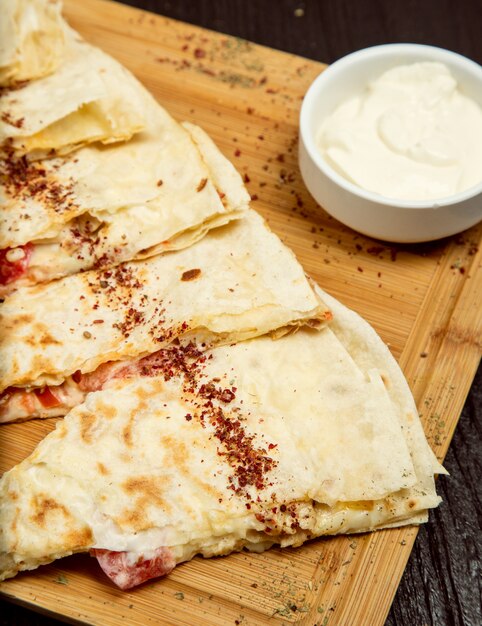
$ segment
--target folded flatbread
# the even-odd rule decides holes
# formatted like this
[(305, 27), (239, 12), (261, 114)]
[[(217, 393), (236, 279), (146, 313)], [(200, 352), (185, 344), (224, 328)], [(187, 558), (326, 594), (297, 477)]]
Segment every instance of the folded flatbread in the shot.
[(152, 99), (148, 107), (148, 129), (129, 142), (105, 148), (90, 147), (82, 149), (69, 157), (34, 163), (16, 159), (6, 162), (5, 175), (0, 185), (0, 298), (20, 287), (36, 284), (95, 267), (106, 269), (127, 260), (143, 258), (190, 245), (205, 235), (208, 230), (243, 215), (249, 204), (249, 196), (240, 176), (200, 127), (187, 123), (180, 125)]
[[(304, 329), (276, 340), (265, 337), (207, 350), (193, 344), (166, 347), (134, 377), (111, 382), (106, 389), (88, 395), (84, 404), (74, 408), (28, 459), (4, 475), (0, 484), (1, 502), (0, 569), (4, 578), (76, 552), (91, 551), (109, 577), (124, 590), (152, 578), (167, 574), (178, 564), (200, 554), (206, 557), (226, 554), (244, 548), (260, 552), (276, 544), (293, 547), (320, 535), (363, 531), (425, 519), (426, 510), (439, 505), (432, 476), (443, 469), (435, 463), (422, 431), (408, 388), (388, 351), (378, 349), (379, 339), (360, 324), (359, 318), (347, 314), (338, 335), (327, 326), (318, 331)], [(349, 336), (348, 346), (339, 340)]]
[(48, 75), (55, 71), (60, 64), (64, 53), (65, 41), (64, 23), (61, 17), (61, 2), (54, 0), (0, 0), (0, 86), (13, 85), (22, 81), (36, 79)]
[[(321, 299), (329, 306), (333, 316), (330, 325), (330, 329), (347, 350), (359, 369), (367, 375), (375, 363), (391, 401), (395, 409), (411, 454), (418, 481), (411, 489), (410, 495), (419, 497), (434, 493), (433, 474), (448, 474), (438, 461), (427, 442), (414, 400), (406, 379), (398, 364), (391, 354), (388, 348), (368, 322), (359, 315), (343, 305), (333, 297), (316, 285), (315, 290)], [(426, 521), (425, 515), (418, 511), (408, 520), (418, 523)], [(408, 494), (400, 493), (402, 498)], [(388, 523), (383, 527), (391, 527)], [(400, 525), (397, 520), (396, 525)]]
[(146, 91), (127, 69), (99, 49), (83, 41), (78, 34), (65, 24), (64, 29), (67, 41), (61, 63), (52, 74), (29, 83), (20, 88), (7, 91), (0, 96), (0, 142), (6, 150), (11, 150), (17, 155), (28, 154), (30, 158), (39, 158), (56, 154), (65, 154), (79, 147), (93, 142), (110, 143), (128, 139), (143, 128), (145, 123)]
[(329, 310), (314, 292), (295, 257), (268, 228), (258, 214), (251, 210), (245, 218), (211, 231), (204, 239), (183, 250), (119, 266), (113, 270), (84, 272), (48, 284), (20, 290), (8, 297), (0, 307), (0, 391), (4, 391), (0, 404), (1, 421), (7, 421), (35, 416), (46, 417), (65, 414), (65, 409), (79, 402), (79, 393), (102, 387), (101, 380), (115, 375), (107, 363), (148, 356), (178, 337), (194, 335), (207, 343), (231, 342), (271, 332), (282, 333), (303, 324), (319, 325), (331, 317)]

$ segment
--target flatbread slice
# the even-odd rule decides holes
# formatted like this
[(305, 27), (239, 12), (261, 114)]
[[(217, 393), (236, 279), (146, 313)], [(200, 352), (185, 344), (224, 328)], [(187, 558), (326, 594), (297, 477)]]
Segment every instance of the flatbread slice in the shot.
[[(407, 381), (397, 362), (393, 357), (388, 348), (368, 322), (316, 285), (315, 291), (331, 309), (333, 314), (330, 329), (347, 350), (360, 370), (366, 375), (375, 362), (388, 394), (396, 411), (406, 440), (410, 449), (412, 459), (418, 480), (409, 493), (402, 492), (396, 497), (411, 503), (415, 502), (416, 516), (421, 515), (422, 521), (424, 513), (419, 513), (419, 509), (423, 509), (419, 499), (423, 499), (426, 494), (435, 494), (435, 489), (433, 476), (448, 473), (437, 459), (427, 442), (414, 400)], [(397, 501), (392, 497), (393, 505), (396, 506)], [(413, 523), (418, 523), (417, 517)]]
[(439, 503), (433, 484), (423, 495), (415, 491), (420, 479), (412, 460), (413, 442), (406, 439), (398, 417), (399, 409), (389, 395), (375, 359), (369, 371), (363, 373), (328, 326), (318, 331), (303, 330), (274, 341), (267, 336), (206, 351), (193, 344), (167, 347), (135, 379), (112, 382), (109, 388), (88, 395), (84, 404), (74, 408), (28, 459), (4, 475), (0, 484), (2, 503), (0, 546), (0, 569), (4, 578), (75, 552), (91, 551), (111, 580), (124, 590), (171, 571), (174, 566), (199, 554), (209, 558), (245, 548), (259, 552), (276, 544), (297, 546), (314, 537), (345, 532), (363, 532), (418, 516)]
[(0, 19), (0, 86), (15, 85), (23, 81), (41, 78), (54, 72), (62, 61), (65, 45), (64, 23), (61, 17), (61, 2), (54, 0), (0, 0), (1, 21)]
[(145, 123), (146, 91), (129, 71), (107, 54), (83, 41), (78, 34), (65, 24), (64, 30), (68, 40), (62, 62), (53, 74), (29, 83), (21, 88), (4, 92), (0, 98), (0, 144), (4, 144), (4, 149), (18, 155), (28, 154), (30, 159), (65, 154), (92, 142), (110, 143), (128, 139), (143, 128)]
[[(212, 231), (203, 239), (187, 249), (120, 266), (112, 270), (83, 272), (45, 285), (20, 290), (8, 297), (0, 307), (0, 391), (4, 391), (0, 404), (1, 421), (37, 416), (44, 417), (64, 414), (66, 408), (77, 402), (80, 383), (99, 389), (99, 380), (114, 374), (105, 371), (107, 363), (148, 356), (178, 337), (194, 335), (207, 343), (226, 343), (272, 332), (281, 333), (305, 324), (318, 326), (331, 317), (330, 311), (314, 293), (301, 267), (293, 255), (269, 229), (258, 214), (251, 210), (245, 218)], [(97, 371), (94, 380), (82, 382), (82, 376)]]
[(18, 288), (48, 281), (95, 267), (107, 269), (124, 261), (149, 257), (164, 252), (189, 246), (204, 236), (209, 230), (242, 216), (248, 208), (250, 199), (240, 176), (203, 130), (192, 124), (180, 125), (152, 99), (149, 105), (149, 129), (130, 142), (108, 148), (87, 147), (66, 159), (57, 159), (36, 164), (16, 160), (7, 163), (6, 176), (0, 186), (0, 260), (0, 298)]

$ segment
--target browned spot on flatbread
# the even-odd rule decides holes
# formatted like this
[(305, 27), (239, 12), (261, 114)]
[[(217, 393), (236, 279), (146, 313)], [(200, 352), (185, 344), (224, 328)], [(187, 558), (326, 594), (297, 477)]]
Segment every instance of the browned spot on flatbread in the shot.
[(187, 446), (182, 441), (171, 436), (161, 436), (161, 447), (169, 453), (165, 461), (165, 465), (168, 466), (175, 467), (180, 473), (184, 473), (186, 470), (186, 466), (189, 461), (189, 452)]
[(128, 479), (121, 486), (130, 498), (136, 498), (134, 506), (124, 510), (121, 516), (114, 520), (123, 528), (127, 527), (136, 531), (152, 527), (150, 520), (148, 511), (149, 507), (155, 507), (163, 510), (167, 513), (170, 513), (172, 509), (170, 505), (164, 498), (164, 487), (168, 479), (164, 476), (139, 476)]
[(83, 548), (90, 547), (93, 543), (93, 533), (89, 527), (85, 527), (80, 529), (74, 529), (70, 530), (64, 535), (64, 539), (65, 545), (69, 550), (78, 550)]
[(104, 418), (112, 419), (116, 417), (117, 413), (116, 409), (113, 405), (105, 403), (101, 400), (97, 400), (96, 406), (98, 413)]
[(127, 447), (132, 447), (132, 433), (133, 419), (131, 418), (124, 428), (122, 432), (122, 436), (124, 443)]
[(97, 467), (99, 471), (99, 473), (105, 476), (106, 475), (110, 474), (110, 472), (104, 464), (100, 462), (97, 462)]
[(145, 411), (148, 407), (147, 403), (141, 398), (138, 404), (134, 410), (130, 414), (128, 422), (123, 429), (122, 433), (123, 441), (127, 447), (132, 447), (133, 443), (133, 430), (137, 416), (140, 412)]
[(63, 343), (62, 342), (54, 338), (50, 333), (46, 332), (40, 338), (38, 343), (43, 346), (52, 345), (60, 345)]
[(80, 430), (82, 440), (89, 445), (92, 441), (92, 434), (93, 428), (97, 420), (97, 416), (95, 414), (88, 412), (84, 412), (79, 415), (81, 421)]
[(414, 500), (412, 499), (408, 501), (408, 505), (409, 509), (413, 509), (416, 505), (418, 503)]
[(181, 281), (191, 281), (197, 279), (201, 274), (201, 269), (197, 268), (193, 268), (195, 269), (188, 270), (184, 272), (183, 273), (181, 277)]
[(18, 542), (17, 533), (17, 521), (20, 517), (20, 508), (16, 506), (16, 512), (15, 516), (14, 516), (10, 526), (12, 541), (11, 545), (10, 543), (10, 548), (11, 552), (15, 552), (17, 549)]
[(388, 391), (389, 388), (390, 390), (391, 384), (389, 377), (386, 374), (382, 373), (380, 375), (383, 383), (385, 387)]
[(164, 493), (162, 488), (163, 478), (152, 476), (137, 476), (139, 477), (128, 478), (122, 485), (122, 487), (127, 494), (131, 496), (139, 495), (145, 498), (148, 502), (163, 506), (165, 503), (163, 497)]
[(9, 500), (15, 501), (17, 500), (19, 496), (17, 492), (15, 491), (9, 491), (7, 495)]
[(67, 508), (50, 497), (41, 495), (32, 497), (32, 509), (34, 512), (31, 516), (31, 520), (40, 527), (45, 528), (48, 526), (48, 522), (47, 518), (54, 514), (61, 514), (65, 519), (72, 518)]
[(150, 395), (149, 391), (143, 388), (144, 387), (139, 387), (134, 390), (134, 393), (141, 401), (149, 397)]
[(218, 489), (208, 482), (202, 480), (197, 476), (191, 474), (190, 478), (197, 487), (200, 493), (209, 494), (213, 500), (217, 500), (221, 497), (223, 497), (226, 495), (226, 491), (222, 492)]
[(56, 436), (59, 438), (64, 438), (67, 434), (67, 429), (63, 421), (62, 421), (60, 422), (59, 422), (56, 428)]
[[(52, 361), (49, 359), (42, 356), (43, 355), (36, 354), (32, 360), (32, 364), (29, 371), (34, 371), (40, 374), (46, 372), (50, 372), (52, 365)], [(23, 340), (27, 343), (27, 338)], [(28, 378), (27, 381), (28, 383)]]
[(26, 324), (30, 324), (34, 319), (32, 315), (28, 314), (20, 314), (11, 319), (4, 316), (0, 316), (0, 328), (5, 329), (14, 328), (21, 325)]
[(16, 318), (12, 322), (17, 325), (25, 323), (30, 323), (32, 322), (34, 318), (31, 314), (28, 314), (24, 313), (26, 314), (21, 314), (15, 317)]
[[(20, 369), (20, 365), (18, 360), (14, 356), (11, 363), (11, 376), (14, 377), (19, 373)], [(1, 325), (0, 327), (1, 329)]]
[(178, 475), (183, 476), (197, 485), (200, 493), (208, 493), (213, 499), (217, 500), (221, 494), (219, 490), (192, 473), (190, 466), (190, 460), (189, 449), (186, 444), (171, 436), (161, 436), (161, 447), (170, 452), (164, 462), (164, 467), (173, 467)]
[(121, 527), (127, 527), (132, 529), (135, 531), (140, 531), (145, 530), (154, 526), (154, 524), (148, 521), (145, 511), (143, 509), (142, 505), (139, 505), (137, 509), (126, 510), (123, 514), (122, 518), (116, 520)]
[(164, 380), (159, 377), (155, 377), (149, 380), (149, 389), (146, 391), (142, 390), (144, 394), (137, 396), (143, 399), (147, 399), (151, 398), (153, 394), (161, 393), (165, 388), (165, 384)]

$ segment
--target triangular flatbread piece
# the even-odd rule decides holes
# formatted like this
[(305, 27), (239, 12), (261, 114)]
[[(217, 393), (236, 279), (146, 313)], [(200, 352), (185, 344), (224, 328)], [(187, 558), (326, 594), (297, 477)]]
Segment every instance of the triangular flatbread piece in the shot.
[(55, 71), (62, 61), (65, 47), (65, 25), (61, 17), (61, 2), (54, 0), (0, 0), (0, 7), (1, 16), (0, 25), (0, 86), (17, 84), (27, 80), (37, 79), (50, 74)]
[(110, 143), (128, 139), (141, 130), (145, 124), (146, 92), (132, 74), (107, 54), (83, 41), (78, 34), (64, 25), (68, 40), (62, 62), (53, 74), (29, 83), (21, 88), (6, 92), (0, 98), (0, 144), (4, 144), (7, 151), (12, 150), (17, 155), (28, 154), (30, 159), (48, 156), (65, 154), (92, 142)]
[(152, 99), (148, 106), (149, 118), (148, 129), (129, 142), (108, 148), (88, 147), (67, 158), (34, 163), (16, 159), (5, 162), (6, 176), (0, 185), (0, 249), (0, 296), (4, 296), (18, 288), (48, 281), (95, 267), (108, 268), (128, 260), (151, 257), (159, 253), (186, 247), (203, 237), (209, 230), (242, 216), (248, 208), (250, 198), (239, 174), (201, 129), (191, 124), (180, 126)]
[(267, 336), (210, 350), (191, 344), (172, 346), (161, 351), (136, 374), (89, 396), (63, 420), (28, 459), (2, 477), (1, 487), (3, 500), (1, 562), (4, 578), (72, 553), (91, 550), (108, 576), (123, 590), (170, 572), (175, 565), (200, 554), (206, 557), (225, 554), (244, 548), (261, 552), (275, 544), (297, 546), (317, 536), (345, 532), (362, 532), (404, 521), (421, 521), (427, 509), (439, 504), (432, 481), (421, 495), (418, 484), (429, 476), (420, 476), (413, 462), (414, 440), (405, 437), (399, 418), (401, 407), (392, 401), (375, 362), (363, 372), (328, 326), (318, 331), (303, 330), (274, 341)]
[[(329, 310), (315, 294), (295, 257), (267, 227), (259, 215), (250, 210), (247, 217), (212, 231), (204, 239), (183, 250), (120, 266), (112, 270), (83, 272), (49, 284), (20, 290), (8, 297), (0, 308), (0, 391), (4, 391), (0, 404), (1, 421), (37, 416), (46, 417), (65, 414), (66, 409), (78, 403), (80, 393), (99, 386), (99, 378), (116, 376), (112, 362), (140, 358), (155, 352), (176, 338), (191, 335), (208, 343), (227, 343), (273, 332), (281, 334), (304, 324), (319, 325), (331, 317)], [(94, 380), (82, 377), (94, 373)]]

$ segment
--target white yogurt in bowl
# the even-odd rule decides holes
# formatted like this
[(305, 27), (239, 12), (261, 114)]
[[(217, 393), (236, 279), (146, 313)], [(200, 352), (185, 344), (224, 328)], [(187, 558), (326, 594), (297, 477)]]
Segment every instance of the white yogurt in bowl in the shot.
[(391, 198), (420, 201), (443, 198), (466, 190), (482, 181), (482, 109), (475, 101), (461, 92), (453, 75), (445, 64), (428, 61), (393, 67), (369, 83), (363, 91), (339, 105), (334, 112), (323, 120), (318, 132), (317, 141), (321, 154), (332, 167), (348, 180), (362, 188)]
[[(478, 113), (482, 107), (482, 66), (460, 55), (437, 47), (414, 44), (389, 44), (357, 51), (337, 61), (318, 76), (307, 91), (300, 112), (299, 165), (304, 182), (312, 195), (325, 210), (344, 224), (364, 234), (388, 241), (409, 243), (434, 240), (461, 232), (482, 220), (482, 181), (479, 174), (481, 162)], [(468, 121), (469, 132), (463, 140), (461, 131), (445, 134), (450, 115), (459, 129)], [(348, 128), (353, 120), (356, 126), (365, 115), (371, 116), (369, 140), (363, 137), (364, 124), (359, 128)], [(376, 97), (389, 106), (372, 106), (373, 85), (384, 76)], [(404, 66), (415, 66), (415, 78), (405, 75)], [(451, 106), (454, 101), (457, 112), (443, 113), (444, 106)], [(379, 146), (390, 153), (390, 158), (377, 154)], [(426, 64), (439, 69), (427, 75)], [(412, 101), (414, 90), (419, 96), (418, 104)], [(437, 111), (430, 122), (430, 106)], [(390, 160), (397, 162), (394, 170), (388, 167)], [(432, 178), (425, 175), (429, 169), (435, 174)], [(343, 119), (329, 124), (339, 114)], [(325, 142), (324, 131), (328, 131), (329, 141)], [(409, 113), (401, 105), (408, 102)], [(346, 105), (349, 110), (336, 113)]]

